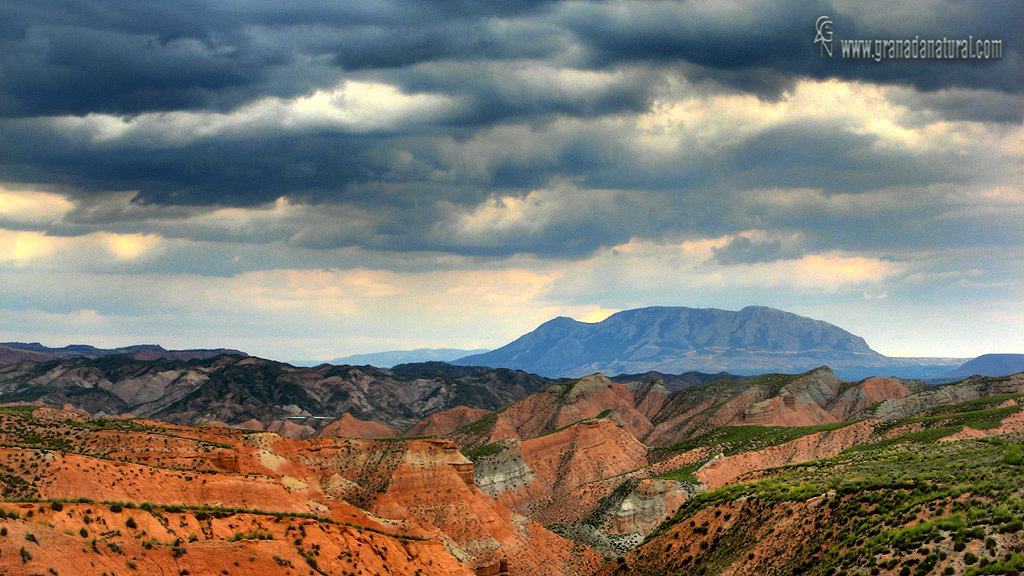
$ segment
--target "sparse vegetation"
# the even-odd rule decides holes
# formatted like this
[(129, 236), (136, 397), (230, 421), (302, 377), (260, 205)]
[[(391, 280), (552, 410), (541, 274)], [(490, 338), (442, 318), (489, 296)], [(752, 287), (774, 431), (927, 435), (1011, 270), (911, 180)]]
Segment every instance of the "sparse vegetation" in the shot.
[[(869, 440), (833, 458), (746, 473), (746, 481), (691, 498), (646, 541), (649, 548), (634, 555), (622, 556), (641, 536), (605, 539), (621, 559), (614, 569), (620, 573), (713, 574), (721, 567), (747, 563), (738, 573), (781, 573), (807, 576), (928, 575), (968, 570), (968, 575), (1011, 573), (1024, 562), (1024, 495), (1018, 479), (1024, 456), (1023, 435), (949, 443), (934, 441), (967, 425), (985, 431), (1019, 410), (1017, 395), (1004, 395), (923, 411), (918, 416), (880, 424)], [(105, 555), (128, 553), (119, 563), (134, 562), (139, 548), (180, 557), (192, 551), (194, 562), (214, 541), (280, 540), (271, 544), (239, 544), (235, 549), (284, 550), (301, 555), (310, 569), (327, 571), (337, 552), (321, 557), (318, 543), (325, 533), (353, 533), (339, 524), (365, 532), (357, 537), (385, 559), (387, 548), (376, 534), (407, 541), (416, 538), (337, 521), (325, 514), (271, 512), (254, 508), (157, 504), (149, 502), (99, 502), (73, 507), (74, 500), (39, 498), (40, 494), (61, 493), (46, 490), (49, 462), (80, 467), (75, 473), (90, 474), (86, 458), (60, 458), (61, 446), (69, 446), (66, 452), (119, 462), (93, 464), (104, 484), (136, 486), (169, 460), (194, 458), (177, 450), (211, 451), (209, 474), (232, 475), (232, 482), (256, 477), (270, 483), (284, 473), (297, 475), (284, 486), (295, 495), (334, 473), (331, 497), (359, 504), (389, 490), (390, 472), (402, 463), (412, 436), (373, 441), (337, 439), (309, 441), (322, 452), (300, 462), (313, 468), (321, 457), (335, 458), (319, 477), (276, 465), (275, 459), (289, 460), (296, 443), (268, 435), (137, 425), (146, 438), (145, 449), (127, 445), (118, 434), (134, 426), (118, 420), (89, 426), (34, 419), (31, 410), (0, 411), (0, 433), (17, 448), (17, 456), (0, 462), (0, 478), (6, 499), (18, 504), (26, 520), (14, 529), (19, 541), (25, 525), (57, 527), (83, 550)], [(681, 442), (651, 452), (628, 443), (595, 459), (604, 473), (615, 464), (617, 476), (565, 487), (594, 510), (586, 510), (565, 523), (583, 531), (606, 529), (609, 516), (642, 480), (644, 488), (630, 503), (656, 497), (672, 483), (646, 481), (652, 459), (661, 471), (667, 458), (696, 449), (696, 461), (663, 473), (660, 477), (698, 484), (695, 472), (710, 459), (776, 446), (815, 433), (836, 431), (850, 422), (816, 426), (727, 426), (713, 429), (701, 428)], [(473, 461), (500, 453), (505, 444), (484, 442), (500, 416), (499, 410), (465, 426), (456, 435), (471, 436), (463, 453)], [(725, 392), (755, 385), (775, 394), (798, 377), (773, 375), (740, 385), (726, 381), (707, 386)], [(153, 478), (172, 478), (177, 486), (211, 478), (201, 472), (166, 467)], [(282, 472), (254, 474), (244, 442), (260, 450), (263, 466)], [(343, 460), (349, 450), (358, 455), (364, 445), (373, 445), (373, 457), (352, 465)], [(831, 438), (870, 436), (872, 426), (860, 424)], [(792, 550), (766, 550), (761, 543), (787, 540)], [(665, 561), (664, 567), (643, 564), (644, 553)], [(53, 531), (34, 530), (41, 542), (52, 543)], [(557, 383), (554, 392), (569, 394), (574, 382)], [(327, 497), (301, 509), (326, 510)], [(553, 465), (565, 466), (571, 456), (553, 454)], [(431, 445), (433, 451), (455, 456), (450, 446)], [(622, 411), (627, 430), (639, 419)], [(208, 438), (230, 438), (235, 444), (212, 442)], [(428, 486), (417, 498), (435, 498)], [(596, 418), (612, 416), (612, 409), (603, 409)], [(465, 481), (468, 466), (455, 468)], [(588, 447), (610, 445), (586, 439)], [(12, 553), (19, 543), (6, 542)], [(598, 412), (591, 403), (586, 414)], [(309, 570), (296, 560), (302, 574)], [(30, 533), (25, 541), (38, 543)]]
[(481, 458), (499, 453), (505, 448), (501, 443), (491, 443), (463, 451), (463, 455), (467, 457), (470, 461), (475, 461)]
[(480, 418), (457, 429), (453, 434), (460, 435), (484, 435), (489, 433), (497, 422), (500, 411), (495, 411), (485, 415)]
[(722, 426), (712, 431), (666, 447), (654, 448), (661, 458), (702, 447), (708, 447), (727, 456), (752, 450), (756, 450), (788, 442), (813, 433), (834, 430), (847, 426), (850, 422), (796, 427), (772, 426)]
[[(1017, 549), (995, 559), (1001, 540), (1024, 529), (1024, 488), (1020, 485), (1016, 456), (1020, 438), (942, 443), (934, 441), (968, 425), (976, 428), (991, 427), (1020, 407), (991, 408), (992, 401), (975, 401), (934, 411), (926, 416), (881, 425), (878, 436), (902, 429), (908, 432), (858, 445), (833, 458), (783, 467), (759, 481), (733, 484), (690, 500), (646, 540), (650, 544), (679, 531), (701, 539), (699, 518), (737, 516), (743, 521), (720, 526), (718, 536), (704, 541), (689, 566), (701, 566), (710, 573), (744, 556), (751, 563), (762, 557), (767, 564), (748, 566), (747, 571), (761, 573), (769, 568), (795, 574), (909, 574), (950, 573), (952, 558), (960, 558), (969, 568), (966, 574), (1016, 574), (1022, 560)], [(766, 527), (776, 525), (788, 517), (798, 519), (788, 530), (801, 534), (791, 541), (794, 551), (752, 553), (756, 542), (773, 542)], [(691, 442), (691, 446), (714, 442), (730, 447), (750, 445), (750, 439), (764, 439), (766, 432), (750, 431), (744, 434), (725, 429)], [(681, 559), (672, 557), (662, 569), (652, 569), (644, 573), (666, 575), (682, 568)], [(986, 553), (980, 556), (973, 550), (979, 547)]]

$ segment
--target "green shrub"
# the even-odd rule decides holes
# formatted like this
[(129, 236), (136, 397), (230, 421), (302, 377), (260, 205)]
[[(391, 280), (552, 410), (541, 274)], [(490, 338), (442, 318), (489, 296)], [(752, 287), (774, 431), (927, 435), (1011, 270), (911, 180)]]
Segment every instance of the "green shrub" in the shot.
[(1017, 518), (1003, 525), (1000, 530), (1000, 533), (1014, 533), (1018, 532), (1024, 528), (1024, 521), (1018, 518)]
[(236, 533), (228, 539), (229, 542), (233, 542), (243, 540), (273, 540), (274, 538), (270, 532), (257, 530), (252, 532), (244, 533)]

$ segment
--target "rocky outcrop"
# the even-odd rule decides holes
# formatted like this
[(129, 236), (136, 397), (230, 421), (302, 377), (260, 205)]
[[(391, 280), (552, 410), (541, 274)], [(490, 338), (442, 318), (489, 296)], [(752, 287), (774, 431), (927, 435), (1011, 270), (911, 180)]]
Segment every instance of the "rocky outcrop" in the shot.
[(396, 431), (380, 423), (358, 419), (350, 414), (346, 413), (315, 433), (321, 436), (335, 436), (365, 438), (386, 438), (396, 436)]
[(609, 515), (608, 532), (612, 534), (629, 534), (634, 533), (644, 536), (652, 532), (670, 514), (694, 494), (694, 488), (686, 486), (675, 480), (646, 478), (638, 483)]
[(660, 384), (667, 392), (672, 392), (695, 386), (700, 386), (723, 381), (732, 381), (737, 382), (751, 379), (753, 377), (731, 374), (726, 372), (710, 373), (691, 371), (678, 374), (661, 372), (653, 370), (638, 374), (622, 374), (610, 376), (612, 380), (617, 382), (637, 385), (645, 383)]
[[(578, 507), (586, 509), (589, 513), (582, 516), (563, 515), (562, 523), (554, 524), (552, 529), (558, 533), (587, 544), (609, 559), (623, 554), (636, 547), (684, 502), (705, 489), (697, 483), (684, 483), (667, 479), (643, 477), (645, 472), (636, 472), (590, 484), (577, 490), (570, 498), (575, 499)], [(544, 515), (551, 517), (549, 508)], [(600, 500), (592, 499), (600, 493)]]
[(371, 508), (376, 514), (385, 518), (395, 516), (397, 511), (406, 510), (419, 520), (425, 530), (436, 530), (445, 536), (448, 548), (456, 557), (473, 566), (487, 566), (506, 559), (509, 574), (575, 574), (595, 568), (599, 560), (597, 555), (546, 530), (538, 524), (516, 514), (487, 496), (474, 484), (473, 467), (451, 441), (439, 439), (405, 441), (406, 449), (390, 472), (386, 491), (374, 497)]
[(5, 573), (15, 575), (44, 574), (69, 574), (92, 576), (127, 573), (150, 574), (310, 574), (355, 574), (359, 572), (406, 576), (444, 574), (471, 576), (476, 572), (449, 554), (440, 542), (415, 540), (349, 525), (325, 523), (306, 518), (247, 513), (216, 514), (180, 508), (115, 508), (107, 505), (66, 503), (57, 508), (28, 503), (3, 505), (8, 515), (0, 518), (0, 528), (6, 536), (0, 542)]
[[(473, 467), (451, 440), (439, 439), (387, 441), (329, 437), (297, 441), (272, 432), (254, 432), (222, 428), (195, 428), (138, 420), (112, 421), (41, 420), (34, 412), (50, 418), (58, 416), (53, 409), (27, 406), (0, 412), (0, 489), (7, 498), (16, 497), (126, 503), (146, 510), (132, 515), (137, 526), (116, 535), (87, 527), (90, 537), (138, 552), (139, 562), (156, 562), (151, 573), (161, 573), (155, 566), (170, 556), (169, 548), (146, 553), (142, 537), (183, 541), (197, 534), (213, 548), (220, 542), (227, 558), (235, 558), (233, 550), (251, 550), (238, 535), (253, 532), (278, 543), (252, 555), (259, 558), (303, 559), (295, 568), (306, 566), (343, 573), (350, 567), (390, 566), (388, 573), (471, 573), (481, 567), (503, 565), (508, 574), (583, 574), (596, 569), (599, 558), (594, 552), (562, 538), (504, 507), (476, 487)], [(290, 535), (280, 522), (281, 516), (298, 518), (304, 528)], [(380, 551), (379, 560), (358, 565), (363, 545)], [(177, 517), (160, 529), (149, 525), (169, 516), (160, 507), (176, 510)], [(381, 534), (375, 546), (363, 537), (369, 529)], [(199, 545), (180, 553), (203, 556)], [(54, 537), (65, 525), (54, 520)], [(403, 559), (391, 561), (391, 553), (400, 553)], [(196, 510), (221, 511), (198, 516)], [(267, 569), (267, 573), (290, 573)]]
[(15, 364), (22, 362), (45, 362), (59, 359), (61, 356), (40, 351), (24, 350), (10, 347), (4, 345), (0, 345), (0, 366)]
[[(599, 373), (550, 386), (479, 420), (480, 425), (465, 426), (452, 435), (464, 446), (476, 446), (499, 441), (508, 438), (526, 439), (546, 434), (587, 419), (614, 417), (618, 423), (635, 437), (642, 437), (654, 428), (650, 420), (636, 405), (637, 393), (626, 385), (613, 382)], [(643, 395), (645, 409), (652, 410), (663, 401), (664, 391), (648, 386)]]
[(462, 427), (488, 414), (488, 410), (463, 406), (458, 406), (432, 414), (403, 432), (403, 436), (417, 436), (434, 435), (441, 436), (449, 434)]
[(475, 483), (484, 492), (514, 510), (526, 510), (530, 508), (529, 503), (547, 496), (551, 490), (539, 481), (533, 471), (523, 458), (520, 444), (518, 440), (513, 439), (503, 443), (503, 448), (497, 453), (480, 458), (475, 463)]
[(808, 426), (845, 421), (880, 403), (928, 392), (931, 388), (920, 382), (889, 378), (872, 377), (858, 382), (847, 382), (838, 378), (830, 368), (823, 367), (798, 375), (773, 374), (738, 383), (726, 382), (686, 389), (672, 394), (652, 419), (656, 424), (653, 430), (642, 438), (649, 445), (656, 446), (674, 443), (720, 426), (730, 425), (777, 426)]
[[(500, 452), (476, 460), (477, 486), (513, 510), (541, 519), (546, 524), (580, 520), (579, 514), (586, 515), (587, 510), (578, 505), (576, 489), (624, 472), (643, 467), (647, 462), (647, 449), (623, 428), (607, 419), (597, 419), (580, 422), (555, 432), (526, 440), (505, 442)], [(567, 506), (573, 517), (563, 516)]]
[(884, 421), (910, 417), (939, 406), (949, 405), (990, 396), (1024, 393), (1024, 373), (1009, 376), (992, 378), (974, 377), (960, 382), (933, 387), (905, 397), (886, 399), (869, 408), (857, 413), (858, 417), (879, 419)]

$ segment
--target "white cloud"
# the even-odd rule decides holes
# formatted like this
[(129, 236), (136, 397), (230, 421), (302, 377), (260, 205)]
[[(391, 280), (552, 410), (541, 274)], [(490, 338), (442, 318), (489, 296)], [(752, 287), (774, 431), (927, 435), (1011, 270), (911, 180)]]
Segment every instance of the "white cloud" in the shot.
[(0, 252), (0, 263), (5, 263), (17, 265), (24, 265), (48, 257), (56, 252), (60, 243), (58, 239), (49, 237), (39, 232), (12, 231), (0, 229), (0, 244), (3, 248)]
[(298, 132), (321, 129), (358, 133), (406, 129), (432, 122), (451, 112), (457, 103), (449, 97), (435, 94), (407, 94), (390, 84), (348, 80), (329, 90), (318, 90), (310, 94), (294, 98), (265, 97), (226, 113), (209, 111), (189, 111), (151, 112), (130, 116), (120, 116), (94, 112), (83, 116), (62, 116), (27, 122), (43, 123), (58, 131), (78, 134), (97, 144), (130, 142), (138, 146), (176, 146), (202, 139), (225, 137), (240, 138), (270, 132)]
[[(674, 242), (634, 239), (628, 243), (599, 251), (590, 258), (568, 264), (562, 278), (553, 284), (550, 298), (572, 300), (578, 299), (623, 305), (630, 302), (654, 304), (668, 297), (671, 303), (684, 305), (688, 297), (695, 299), (698, 293), (709, 291), (723, 294), (754, 289), (758, 290), (822, 295), (840, 292), (861, 293), (867, 286), (884, 286), (905, 273), (906, 265), (874, 257), (836, 252), (826, 252), (762, 263), (722, 265), (713, 261), (715, 250), (722, 248), (739, 235), (715, 238)], [(762, 231), (743, 232), (743, 237), (765, 237)]]
[(715, 92), (706, 94), (693, 90), (674, 90), (656, 102), (649, 112), (640, 116), (637, 121), (640, 148), (656, 153), (677, 152), (681, 150), (714, 152), (736, 146), (755, 135), (780, 125), (804, 122), (821, 123), (823, 129), (843, 128), (857, 134), (867, 134), (877, 137), (879, 146), (895, 149), (911, 149), (921, 153), (943, 148), (969, 128), (962, 124), (946, 122), (935, 116), (927, 117), (894, 100), (894, 89), (853, 81), (803, 79), (782, 98), (776, 101), (763, 100), (753, 95)]
[(96, 232), (79, 236), (52, 236), (42, 232), (0, 229), (0, 265), (7, 264), (24, 269), (74, 271), (86, 272), (126, 262), (143, 260), (160, 252), (164, 246), (164, 239), (155, 234), (121, 234), (106, 232)]
[(0, 184), (0, 224), (13, 225), (47, 225), (56, 222), (73, 209), (74, 205), (72, 201), (59, 193), (18, 188)]
[(449, 220), (440, 222), (435, 228), (435, 235), (469, 245), (494, 244), (518, 237), (542, 234), (556, 226), (577, 225), (605, 220), (620, 213), (626, 204), (633, 204), (639, 201), (639, 193), (630, 194), (623, 191), (584, 189), (570, 180), (556, 179), (544, 188), (531, 191), (522, 197), (509, 195), (493, 196), (476, 206), (452, 212)]
[(95, 233), (95, 238), (102, 244), (111, 255), (122, 260), (135, 260), (146, 256), (159, 249), (164, 240), (155, 234), (116, 234), (104, 232)]

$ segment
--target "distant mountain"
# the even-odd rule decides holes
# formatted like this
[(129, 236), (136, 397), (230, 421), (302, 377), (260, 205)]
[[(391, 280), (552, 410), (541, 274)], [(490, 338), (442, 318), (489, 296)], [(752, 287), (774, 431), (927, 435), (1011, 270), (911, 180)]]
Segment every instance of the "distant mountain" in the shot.
[(993, 377), (1004, 376), (1024, 372), (1024, 354), (986, 354), (968, 361), (956, 369), (946, 374), (947, 378), (963, 378), (975, 375)]
[(89, 358), (96, 358), (113, 355), (126, 355), (138, 360), (192, 360), (209, 358), (224, 354), (247, 356), (244, 352), (232, 349), (206, 349), (168, 350), (158, 345), (136, 345), (111, 349), (103, 349), (88, 345), (70, 345), (58, 348), (47, 347), (39, 343), (6, 342), (0, 344), (0, 365), (12, 364), (23, 360), (40, 361), (80, 357)]
[(335, 365), (368, 365), (385, 368), (390, 368), (400, 364), (430, 362), (449, 362), (462, 357), (487, 352), (487, 349), (475, 349), (469, 350), (461, 349), (443, 348), (435, 349), (422, 348), (413, 350), (400, 350), (352, 355), (333, 359), (327, 363)]
[(454, 363), (519, 369), (550, 377), (574, 377), (598, 372), (613, 374), (653, 371), (668, 373), (727, 371), (734, 374), (759, 374), (769, 372), (797, 373), (824, 365), (840, 370), (849, 367), (871, 367), (877, 371), (900, 366), (901, 360), (888, 358), (871, 349), (864, 339), (829, 323), (766, 307), (755, 306), (736, 311), (679, 307), (652, 307), (619, 312), (598, 323), (584, 323), (565, 317), (555, 318), (509, 344), (490, 352), (460, 358)]
[(18, 363), (23, 361), (42, 362), (58, 359), (61, 357), (54, 354), (39, 351), (22, 349), (12, 347), (0, 344), (0, 366)]

